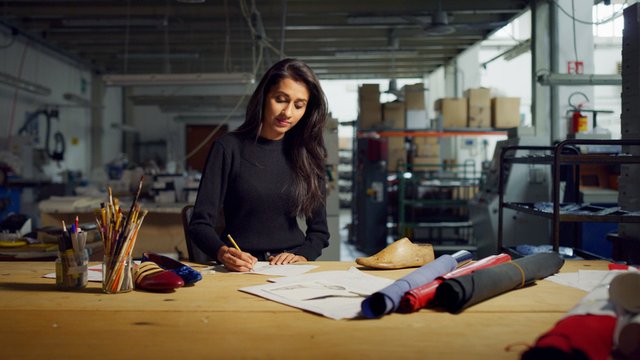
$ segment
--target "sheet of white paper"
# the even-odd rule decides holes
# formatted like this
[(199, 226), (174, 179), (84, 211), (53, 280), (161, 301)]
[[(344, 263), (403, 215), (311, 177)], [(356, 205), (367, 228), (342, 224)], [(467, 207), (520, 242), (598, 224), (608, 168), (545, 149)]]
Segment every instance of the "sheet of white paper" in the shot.
[(572, 287), (577, 287), (579, 280), (579, 272), (571, 272), (569, 273), (558, 273), (553, 275), (546, 278), (545, 279), (556, 283), (562, 285)]
[(360, 316), (361, 302), (365, 297), (378, 291), (391, 284), (393, 280), (365, 274), (354, 267), (346, 271), (328, 271), (275, 279), (270, 279), (273, 283), (241, 288), (240, 291), (256, 295), (267, 299), (322, 315), (337, 320), (354, 318)]
[[(263, 261), (258, 261), (254, 266), (252, 271), (248, 272), (230, 272), (228, 273), (241, 274), (256, 274), (276, 276), (282, 276), (287, 277), (300, 275), (305, 273), (313, 269), (319, 267), (315, 265), (295, 264), (277, 265), (270, 265), (269, 262)], [(226, 271), (223, 266), (221, 269), (216, 268), (216, 270), (222, 272)]]
[(586, 296), (581, 299), (579, 303), (567, 312), (564, 316), (582, 315), (587, 314), (596, 315), (617, 316), (616, 306), (609, 300), (609, 285), (614, 277), (628, 271), (638, 271), (630, 268), (630, 270), (581, 270), (571, 273), (559, 273), (545, 279), (563, 285), (577, 288), (588, 292)]
[[(102, 266), (100, 263), (99, 265), (95, 265), (91, 266), (88, 267), (88, 281), (98, 282), (102, 282)], [(46, 278), (54, 279), (56, 278), (56, 274), (55, 272), (53, 273), (49, 273), (44, 275), (43, 277)]]
[[(100, 264), (96, 265), (88, 266), (88, 281), (97, 282), (102, 282), (103, 279), (102, 274), (102, 264)], [(50, 273), (43, 275), (44, 278), (48, 278), (55, 279), (56, 277), (55, 271), (54, 273)], [(139, 265), (141, 261), (137, 260), (132, 261), (135, 265)]]
[[(568, 273), (559, 273), (546, 278), (545, 280), (549, 280), (559, 284), (576, 288), (589, 292), (596, 288), (599, 284), (608, 284), (614, 276), (625, 271), (622, 270), (579, 270), (578, 272)], [(630, 269), (629, 271), (638, 271)]]

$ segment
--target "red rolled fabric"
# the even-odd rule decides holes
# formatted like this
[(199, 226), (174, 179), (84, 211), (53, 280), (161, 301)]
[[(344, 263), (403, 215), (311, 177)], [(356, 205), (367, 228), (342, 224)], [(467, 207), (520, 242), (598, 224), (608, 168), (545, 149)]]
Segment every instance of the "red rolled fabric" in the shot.
[(609, 263), (608, 265), (608, 269), (611, 270), (629, 270), (638, 269), (638, 267), (636, 266), (630, 266), (626, 264)]
[(522, 354), (521, 360), (545, 359), (578, 359), (601, 360), (609, 359), (613, 345), (613, 335), (617, 317), (604, 315), (573, 315), (560, 320), (553, 328), (539, 338), (534, 346)]
[(477, 270), (490, 267), (499, 264), (511, 261), (511, 257), (507, 254), (500, 254), (487, 257), (452, 271), (426, 284), (406, 292), (400, 301), (398, 311), (404, 313), (408, 313), (417, 311), (427, 306), (434, 298), (436, 289), (440, 283), (447, 279), (472, 273)]

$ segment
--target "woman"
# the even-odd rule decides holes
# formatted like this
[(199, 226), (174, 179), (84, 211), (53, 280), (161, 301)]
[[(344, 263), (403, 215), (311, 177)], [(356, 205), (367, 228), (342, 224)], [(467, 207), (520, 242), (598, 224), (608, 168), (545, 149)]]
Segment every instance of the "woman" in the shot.
[[(323, 129), (328, 113), (326, 99), (316, 76), (306, 64), (296, 59), (284, 59), (272, 66), (264, 75), (249, 101), (244, 122), (238, 129), (218, 139), (212, 146), (205, 167), (189, 228), (189, 235), (201, 250), (233, 271), (249, 271), (258, 260), (280, 265), (315, 260), (328, 244), (329, 235), (327, 225), (325, 203), (325, 166), (326, 150), (323, 143)], [(225, 226), (222, 238), (213, 230), (219, 207), (224, 210)], [(299, 230), (297, 216), (306, 217), (306, 234)], [(237, 242), (239, 249), (224, 241), (229, 234)]]

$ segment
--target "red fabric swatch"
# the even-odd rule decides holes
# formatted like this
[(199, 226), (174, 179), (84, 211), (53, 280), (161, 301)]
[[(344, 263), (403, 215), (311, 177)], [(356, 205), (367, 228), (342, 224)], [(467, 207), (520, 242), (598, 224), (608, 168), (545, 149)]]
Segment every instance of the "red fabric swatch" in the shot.
[(545, 359), (551, 358), (552, 354), (558, 355), (559, 350), (563, 356), (554, 358), (573, 359), (605, 360), (609, 359), (613, 344), (613, 335), (616, 322), (616, 317), (603, 315), (573, 315), (565, 318), (561, 320), (550, 330), (539, 338), (534, 346), (522, 354), (522, 360)]

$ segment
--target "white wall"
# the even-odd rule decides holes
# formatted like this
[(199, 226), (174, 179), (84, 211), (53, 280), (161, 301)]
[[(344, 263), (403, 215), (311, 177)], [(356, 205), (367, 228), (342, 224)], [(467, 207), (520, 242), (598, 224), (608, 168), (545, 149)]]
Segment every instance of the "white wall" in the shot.
[[(26, 114), (34, 112), (43, 107), (56, 107), (59, 111), (59, 121), (51, 121), (50, 149), (53, 147), (53, 134), (58, 131), (64, 135), (66, 148), (63, 161), (57, 163), (51, 162), (44, 167), (44, 175), (55, 180), (62, 180), (60, 173), (66, 170), (81, 171), (84, 177), (88, 176), (92, 167), (91, 160), (91, 109), (66, 101), (63, 96), (67, 92), (89, 100), (91, 96), (91, 75), (90, 70), (34, 43), (27, 43), (18, 37), (12, 40), (10, 35), (0, 31), (0, 44), (11, 44), (0, 49), (0, 71), (27, 81), (36, 83), (51, 89), (51, 94), (46, 96), (32, 94), (21, 90), (16, 93), (13, 87), (0, 84), (0, 138), (15, 137), (24, 123)], [(107, 96), (104, 105), (105, 113), (110, 114), (109, 119), (121, 119), (117, 97)], [(38, 121), (39, 129), (39, 141), (35, 146), (36, 150), (44, 148), (46, 122), (43, 115)], [(119, 134), (112, 134), (111, 139), (102, 143), (109, 149), (113, 148), (118, 141)], [(0, 144), (0, 148), (5, 147), (5, 143)]]
[[(592, 25), (575, 22), (575, 39), (574, 36), (574, 24), (570, 17), (558, 10), (558, 62), (557, 64), (559, 73), (568, 73), (567, 66), (568, 62), (578, 60), (584, 62), (584, 74), (596, 74), (594, 64), (594, 49), (593, 30)], [(559, 123), (551, 125), (556, 128), (556, 140), (566, 139), (570, 122), (567, 116), (567, 111), (572, 109), (568, 103), (568, 99), (574, 92), (578, 91), (584, 93), (590, 99), (590, 103), (585, 108), (593, 108), (592, 103), (594, 100), (594, 86), (558, 86), (556, 98), (559, 104)], [(591, 19), (593, 2), (589, 0), (577, 0), (575, 3), (575, 10), (574, 17), (578, 19)], [(572, 0), (557, 0), (558, 4), (567, 11), (571, 11), (572, 7)], [(581, 98), (579, 96), (574, 96), (573, 102)]]
[[(157, 106), (135, 106), (133, 113), (135, 126), (138, 130), (139, 141), (143, 142), (150, 141), (165, 140), (167, 143), (167, 152), (166, 157), (167, 161), (174, 161), (177, 167), (177, 171), (182, 171), (186, 169), (186, 144), (185, 140), (186, 132), (186, 126), (191, 124), (196, 125), (216, 125), (224, 122), (227, 115), (222, 114), (216, 115), (208, 115), (196, 112), (192, 113), (186, 112), (164, 112)], [(236, 111), (236, 116), (226, 121), (229, 131), (233, 130), (240, 126), (243, 120), (237, 117), (244, 114), (245, 109), (240, 109)], [(194, 118), (194, 120), (188, 120), (188, 118)]]
[[(529, 51), (507, 62), (502, 56), (488, 64), (485, 68), (481, 70), (481, 86), (492, 89), (492, 97), (497, 96), (520, 97), (520, 113), (524, 120), (523, 125), (531, 125), (531, 103), (532, 99), (531, 90), (531, 52)], [(479, 54), (479, 58), (480, 62), (485, 62), (504, 51), (503, 49), (491, 47), (482, 49)]]
[(445, 71), (444, 67), (440, 67), (434, 71), (430, 74), (428, 74), (427, 78), (426, 83), (429, 89), (426, 99), (427, 103), (427, 107), (432, 117), (433, 117), (435, 113), (433, 105), (436, 100), (440, 98), (446, 97)]
[(119, 154), (122, 153), (122, 130), (113, 127), (113, 124), (122, 124), (123, 120), (122, 102), (122, 89), (118, 87), (105, 87), (104, 103), (110, 106), (105, 106), (103, 114), (102, 139), (102, 152), (103, 164), (92, 164), (93, 168), (103, 165), (118, 157)]
[(479, 87), (481, 83), (481, 76), (479, 62), (479, 55), (480, 47), (478, 44), (467, 49), (458, 56), (456, 60), (457, 74), (457, 86), (458, 92), (457, 96), (462, 96), (466, 89)]
[[(598, 114), (597, 119), (597, 125), (611, 132), (612, 138), (616, 139), (621, 137), (621, 128), (620, 124), (621, 108), (621, 86), (594, 86), (593, 91), (592, 107), (596, 109), (615, 111), (611, 114)], [(607, 39), (601, 39), (595, 38), (596, 46), (594, 50), (594, 66), (596, 74), (617, 74), (617, 65), (622, 61), (621, 50), (621, 41), (619, 38), (613, 43)]]

